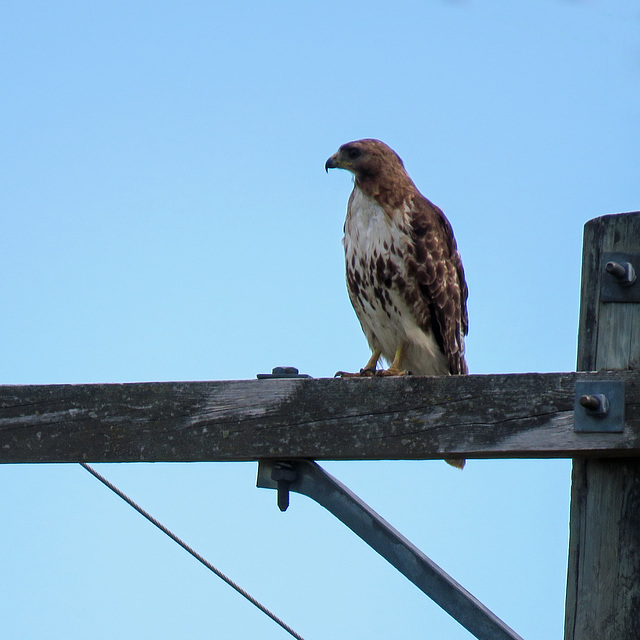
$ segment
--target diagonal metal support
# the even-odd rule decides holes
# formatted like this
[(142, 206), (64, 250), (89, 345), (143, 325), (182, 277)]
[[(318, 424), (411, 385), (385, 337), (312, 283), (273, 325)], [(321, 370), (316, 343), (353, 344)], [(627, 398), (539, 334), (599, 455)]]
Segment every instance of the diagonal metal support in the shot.
[(278, 489), (278, 505), (283, 512), (287, 508), (289, 490), (309, 496), (328, 510), (388, 561), (479, 640), (523, 640), (520, 636), (511, 629), (473, 596), (352, 492), (313, 461), (298, 460), (294, 461), (259, 461), (257, 487)]

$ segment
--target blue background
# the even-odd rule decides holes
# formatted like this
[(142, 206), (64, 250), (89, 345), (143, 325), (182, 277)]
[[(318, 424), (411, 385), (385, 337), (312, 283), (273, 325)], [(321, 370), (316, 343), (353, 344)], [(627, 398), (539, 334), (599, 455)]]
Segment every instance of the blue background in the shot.
[[(598, 215), (640, 209), (638, 162), (640, 107), (640, 8), (635, 0), (444, 1), (266, 2), (42, 2), (0, 3), (0, 216), (0, 383), (15, 384), (241, 379), (287, 364), (318, 377), (363, 366), (369, 351), (346, 295), (340, 239), (351, 179), (344, 171), (324, 175), (324, 162), (343, 142), (363, 137), (380, 137), (397, 151), (420, 190), (446, 212), (455, 230), (470, 286), (468, 360), (472, 374), (575, 369), (582, 226)], [(75, 465), (0, 465), (0, 613), (6, 638), (284, 638), (285, 633)], [(467, 633), (330, 515), (304, 497), (293, 496), (289, 512), (278, 513), (274, 492), (255, 489), (255, 463), (99, 465), (102, 472), (307, 638), (471, 638)], [(440, 462), (325, 463), (326, 467), (528, 640), (562, 637), (570, 481), (570, 461), (471, 460), (462, 474)]]

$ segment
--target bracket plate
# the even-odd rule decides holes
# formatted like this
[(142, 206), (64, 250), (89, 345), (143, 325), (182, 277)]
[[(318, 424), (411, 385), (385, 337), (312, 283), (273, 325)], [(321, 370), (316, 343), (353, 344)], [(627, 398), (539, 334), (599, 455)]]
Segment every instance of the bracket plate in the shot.
[(603, 302), (640, 302), (640, 278), (633, 284), (629, 285), (623, 284), (613, 275), (607, 272), (605, 266), (610, 262), (614, 262), (619, 264), (628, 263), (634, 266), (637, 273), (640, 273), (640, 253), (634, 252), (603, 252), (601, 261), (602, 283), (601, 281), (600, 300)]
[[(574, 414), (574, 428), (575, 432), (598, 433), (619, 433), (624, 431), (625, 409), (625, 381), (611, 380), (604, 381), (590, 380), (588, 381), (577, 381), (575, 387)], [(584, 396), (605, 396), (609, 407), (605, 413), (589, 410), (582, 405), (580, 399)]]

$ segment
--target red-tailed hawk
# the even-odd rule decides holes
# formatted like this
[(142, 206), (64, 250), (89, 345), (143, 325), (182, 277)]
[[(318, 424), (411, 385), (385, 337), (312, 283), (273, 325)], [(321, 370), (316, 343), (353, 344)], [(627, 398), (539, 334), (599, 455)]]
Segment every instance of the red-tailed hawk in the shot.
[[(450, 223), (441, 210), (420, 193), (409, 176), (400, 157), (380, 140), (365, 139), (344, 144), (326, 163), (325, 168), (342, 168), (354, 173), (354, 187), (349, 199), (343, 239), (346, 261), (346, 274), (349, 296), (372, 352), (372, 356), (360, 373), (338, 375), (403, 375), (409, 373), (420, 375), (467, 374), (468, 370), (464, 355), (464, 337), (468, 332), (467, 290), (462, 263)], [(381, 355), (390, 365), (386, 371), (376, 371)]]

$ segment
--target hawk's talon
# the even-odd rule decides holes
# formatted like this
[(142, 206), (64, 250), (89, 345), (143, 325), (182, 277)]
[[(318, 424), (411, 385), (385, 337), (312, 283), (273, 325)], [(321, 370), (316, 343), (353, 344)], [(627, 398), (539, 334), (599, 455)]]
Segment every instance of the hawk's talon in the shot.
[(377, 370), (369, 368), (362, 368), (359, 372), (351, 373), (352, 372), (338, 371), (333, 377), (347, 377), (345, 378), (354, 377), (372, 377), (376, 376), (379, 372)]
[(375, 372), (375, 375), (380, 377), (399, 376), (407, 376), (412, 374), (409, 371), (405, 370), (396, 369), (392, 367), (388, 368), (390, 369), (384, 370), (379, 370)]

